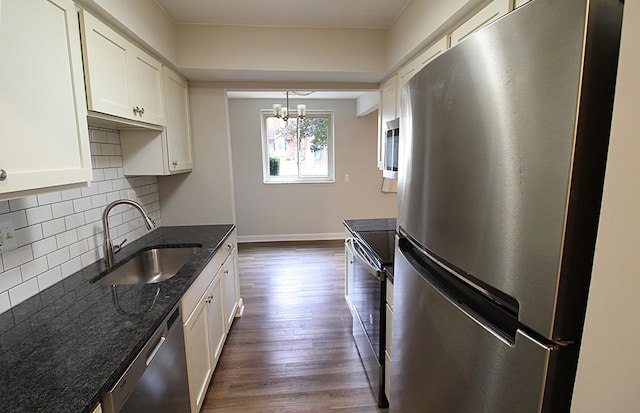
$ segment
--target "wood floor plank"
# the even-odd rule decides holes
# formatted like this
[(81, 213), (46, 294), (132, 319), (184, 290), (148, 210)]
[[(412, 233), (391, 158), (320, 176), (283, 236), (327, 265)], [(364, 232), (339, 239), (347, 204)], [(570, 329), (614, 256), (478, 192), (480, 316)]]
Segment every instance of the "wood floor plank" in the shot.
[(202, 413), (235, 412), (249, 413), (328, 412), (375, 413), (388, 411), (377, 407), (351, 334), (351, 317), (344, 299), (344, 246), (342, 242), (302, 242), (267, 244), (241, 244), (239, 248), (238, 265), (241, 294), (244, 300), (245, 310), (243, 317), (235, 320), (215, 371), (202, 408)]

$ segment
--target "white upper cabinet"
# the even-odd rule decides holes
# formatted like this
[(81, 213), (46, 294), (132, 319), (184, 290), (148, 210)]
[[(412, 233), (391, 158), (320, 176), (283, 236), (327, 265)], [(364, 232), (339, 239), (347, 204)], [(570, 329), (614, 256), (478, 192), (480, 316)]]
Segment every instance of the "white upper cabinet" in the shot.
[(479, 29), (494, 21), (511, 11), (513, 7), (513, 0), (494, 0), (471, 17), (450, 34), (450, 45), (451, 47), (460, 42)]
[(425, 50), (422, 53), (400, 69), (398, 73), (397, 109), (399, 116), (400, 108), (400, 99), (402, 86), (404, 86), (410, 79), (430, 62), (447, 49), (447, 37), (445, 36)]
[(167, 138), (168, 168), (171, 173), (191, 170), (193, 165), (192, 160), (192, 154), (190, 120), (189, 94), (187, 81), (175, 72), (164, 66), (163, 87), (166, 105), (167, 123)]
[(192, 155), (188, 93), (188, 84), (181, 76), (164, 66), (163, 71), (163, 88), (166, 118), (166, 127), (155, 130), (124, 129), (120, 132), (124, 174), (129, 176), (134, 175), (154, 175), (159, 176), (190, 172), (193, 166)]
[(0, 200), (21, 197), (63, 186), (85, 184), (92, 180), (92, 171), (86, 115), (86, 106), (77, 14), (73, 0), (0, 0), (0, 98), (2, 105), (0, 112)]
[(132, 120), (161, 125), (166, 123), (162, 98), (162, 64), (90, 14), (82, 10), (80, 14), (85, 78), (87, 85), (87, 104), (89, 110)]

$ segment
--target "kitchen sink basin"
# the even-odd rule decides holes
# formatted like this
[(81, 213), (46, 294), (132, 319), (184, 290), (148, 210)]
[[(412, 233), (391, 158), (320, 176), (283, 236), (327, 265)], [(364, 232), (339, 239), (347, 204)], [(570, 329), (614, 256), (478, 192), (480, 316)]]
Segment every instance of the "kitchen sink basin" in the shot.
[(190, 259), (190, 258), (200, 250), (201, 246), (178, 247), (161, 247), (142, 250), (128, 260), (123, 264), (109, 271), (106, 275), (97, 282), (104, 285), (143, 284), (155, 283), (169, 279), (175, 275)]

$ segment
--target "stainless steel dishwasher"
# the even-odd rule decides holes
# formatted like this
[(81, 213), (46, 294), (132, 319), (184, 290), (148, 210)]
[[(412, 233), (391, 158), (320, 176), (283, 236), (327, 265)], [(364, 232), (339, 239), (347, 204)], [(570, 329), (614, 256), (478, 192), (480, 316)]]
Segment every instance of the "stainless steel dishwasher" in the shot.
[(143, 413), (147, 412), (162, 413), (190, 413), (190, 405), (186, 361), (180, 304), (178, 303), (165, 319), (135, 359), (115, 385), (107, 394), (103, 400), (102, 405), (104, 411), (110, 413)]

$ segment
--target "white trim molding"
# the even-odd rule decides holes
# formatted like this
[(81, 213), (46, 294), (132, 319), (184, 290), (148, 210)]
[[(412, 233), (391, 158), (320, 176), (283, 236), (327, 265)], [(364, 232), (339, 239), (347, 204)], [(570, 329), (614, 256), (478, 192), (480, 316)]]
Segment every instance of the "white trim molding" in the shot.
[(304, 234), (283, 234), (261, 235), (246, 235), (237, 237), (237, 242), (240, 243), (265, 242), (300, 241), (336, 240), (344, 240), (344, 232), (340, 232), (338, 233), (326, 233)]

